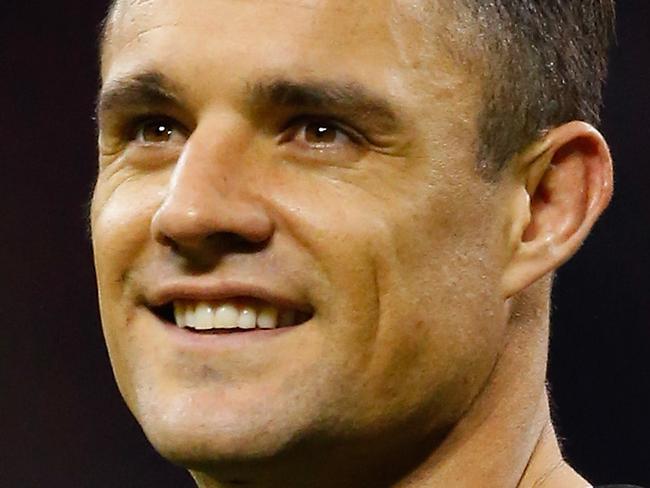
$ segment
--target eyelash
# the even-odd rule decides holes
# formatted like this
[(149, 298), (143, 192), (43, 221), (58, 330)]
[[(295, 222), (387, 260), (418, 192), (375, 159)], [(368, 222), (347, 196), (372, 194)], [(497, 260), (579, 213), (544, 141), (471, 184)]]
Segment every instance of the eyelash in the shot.
[(280, 134), (280, 143), (288, 142), (288, 134), (292, 137), (299, 133), (301, 129), (307, 128), (310, 124), (318, 124), (329, 127), (341, 133), (345, 136), (352, 142), (358, 145), (361, 145), (367, 142), (366, 138), (357, 130), (353, 128), (348, 124), (331, 117), (320, 115), (301, 115), (292, 119), (282, 127)]

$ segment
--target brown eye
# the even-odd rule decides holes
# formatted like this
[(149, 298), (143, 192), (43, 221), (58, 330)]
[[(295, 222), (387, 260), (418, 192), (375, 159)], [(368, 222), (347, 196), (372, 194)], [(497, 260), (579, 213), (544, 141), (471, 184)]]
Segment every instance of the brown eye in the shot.
[(305, 141), (311, 144), (319, 145), (326, 144), (330, 144), (336, 142), (339, 129), (334, 126), (319, 122), (311, 122), (306, 125), (304, 131)]
[(293, 135), (296, 141), (310, 148), (320, 150), (329, 150), (340, 149), (356, 142), (354, 135), (347, 129), (341, 127), (338, 123), (326, 119), (322, 120), (303, 120), (296, 126), (297, 130)]
[(330, 164), (348, 164), (359, 159), (367, 149), (364, 137), (352, 127), (344, 122), (340, 122), (336, 119), (324, 116), (303, 116), (291, 121), (281, 135), (279, 141), (285, 151), (289, 151), (292, 157), (306, 161), (323, 162)]
[(178, 126), (173, 121), (164, 119), (151, 119), (141, 122), (136, 128), (135, 138), (138, 142), (150, 144), (157, 144), (170, 142), (175, 136), (181, 136)]

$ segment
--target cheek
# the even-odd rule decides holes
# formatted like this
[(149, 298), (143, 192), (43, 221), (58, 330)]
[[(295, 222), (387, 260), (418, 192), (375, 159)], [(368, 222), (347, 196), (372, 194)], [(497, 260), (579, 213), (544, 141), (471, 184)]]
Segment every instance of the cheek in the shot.
[[(381, 179), (328, 179), (315, 186), (303, 184), (277, 199), (273, 207), (282, 209), (286, 227), (309, 251), (324, 280), (316, 295), (327, 342), (330, 346), (323, 369), (337, 372), (336, 383), (348, 385), (341, 401), (350, 416), (374, 418), (411, 412), (425, 405), (448, 418), (463, 409), (489, 373), (502, 333), (496, 316), (500, 306), (494, 295), (497, 276), (493, 269), (482, 214), (487, 208), (468, 213), (468, 202), (464, 203), (455, 186), (433, 191), (418, 187), (416, 178), (390, 178), (383, 174)], [(413, 195), (436, 195), (416, 200)]]
[[(364, 238), (367, 260), (374, 272), (372, 292), (376, 300), (376, 323), (373, 330), (372, 353), (366, 366), (363, 383), (370, 386), (366, 403), (371, 404), (379, 398), (385, 399), (384, 411), (414, 411), (426, 405), (441, 418), (452, 420), (465, 409), (487, 379), (502, 345), (506, 323), (503, 304), (499, 295), (501, 235), (489, 216), (494, 214), (493, 201), (489, 196), (490, 189), (482, 182), (464, 181), (455, 185), (438, 184), (428, 190), (411, 185), (412, 195), (427, 195), (419, 199), (399, 193), (392, 199), (389, 194), (373, 208), (373, 214), (383, 217)], [(358, 221), (363, 227), (363, 211)]]
[(94, 193), (91, 214), (91, 227), (102, 324), (112, 362), (120, 383), (119, 371), (126, 365), (126, 358), (138, 351), (127, 354), (123, 349), (136, 347), (138, 343), (129, 337), (129, 313), (133, 313), (130, 304), (129, 272), (146, 250), (146, 244), (149, 239), (151, 218), (161, 201), (163, 182), (149, 182), (133, 174), (124, 173), (107, 178), (99, 178)]
[(168, 175), (146, 176), (124, 171), (107, 178), (99, 178), (94, 194), (91, 215), (92, 238), (99, 285), (101, 293), (123, 282), (125, 274), (145, 248), (145, 244), (150, 238), (150, 226), (152, 217), (160, 205), (164, 197)]
[(447, 194), (443, 187), (434, 197), (418, 208), (405, 209), (403, 218), (397, 218), (390, 234), (389, 254), (380, 248), (376, 258), (382, 313), (376, 345), (375, 368), (378, 377), (388, 371), (390, 380), (380, 387), (385, 390), (392, 389), (401, 393), (403, 402), (422, 401), (423, 390), (434, 410), (451, 419), (465, 408), (487, 379), (502, 344), (505, 331), (504, 307), (499, 295), (500, 274), (498, 257), (499, 241), (495, 228), (485, 223), (490, 212), (489, 203), (483, 204), (469, 194)]

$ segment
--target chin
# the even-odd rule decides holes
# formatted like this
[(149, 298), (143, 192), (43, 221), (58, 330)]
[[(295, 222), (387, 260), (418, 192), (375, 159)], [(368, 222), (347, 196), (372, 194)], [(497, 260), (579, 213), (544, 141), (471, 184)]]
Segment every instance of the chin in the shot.
[(274, 458), (289, 449), (294, 436), (288, 434), (288, 430), (272, 420), (266, 419), (258, 415), (248, 416), (241, 412), (227, 411), (215, 409), (208, 415), (203, 408), (193, 412), (182, 411), (174, 407), (173, 402), (169, 402), (166, 408), (138, 412), (136, 416), (148, 440), (161, 455), (172, 463), (194, 470), (216, 469), (257, 464)]
[(155, 449), (164, 457), (173, 463), (192, 469), (197, 469), (207, 466), (236, 465), (259, 461), (271, 458), (282, 450), (282, 443), (273, 439), (268, 435), (258, 435), (251, 430), (240, 429), (236, 432), (215, 432), (200, 425), (193, 427), (185, 425), (171, 427), (149, 426), (144, 428), (146, 436)]

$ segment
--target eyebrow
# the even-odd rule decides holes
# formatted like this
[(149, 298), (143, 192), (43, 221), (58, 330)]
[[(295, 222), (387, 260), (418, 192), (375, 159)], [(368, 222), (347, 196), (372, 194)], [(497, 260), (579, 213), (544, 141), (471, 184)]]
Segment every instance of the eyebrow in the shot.
[(108, 82), (100, 91), (97, 98), (95, 110), (95, 115), (99, 119), (102, 114), (122, 107), (157, 105), (181, 105), (177, 93), (181, 93), (179, 88), (160, 72), (154, 71), (148, 71), (142, 73)]
[(379, 125), (381, 129), (388, 131), (395, 130), (401, 126), (400, 118), (386, 99), (373, 93), (363, 86), (355, 82), (321, 81), (295, 81), (279, 78), (258, 82), (248, 88), (247, 104), (255, 110), (280, 107), (290, 109), (295, 108), (339, 113), (364, 119), (370, 119)]
[[(279, 108), (324, 111), (373, 122), (379, 129), (387, 132), (396, 130), (402, 126), (400, 118), (386, 99), (373, 93), (359, 83), (332, 80), (320, 81), (298, 81), (282, 78), (270, 78), (247, 86), (245, 100), (247, 108), (254, 114)], [(137, 106), (173, 105), (181, 107), (180, 87), (159, 71), (148, 71), (111, 81), (101, 89), (96, 102), (96, 116), (98, 121), (102, 114), (122, 107)]]

